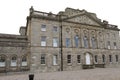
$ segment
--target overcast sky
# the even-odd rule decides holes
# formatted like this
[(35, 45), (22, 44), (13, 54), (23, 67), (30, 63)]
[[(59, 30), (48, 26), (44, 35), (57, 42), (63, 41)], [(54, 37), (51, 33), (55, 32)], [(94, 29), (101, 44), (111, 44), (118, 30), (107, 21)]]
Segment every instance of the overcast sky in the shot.
[(109, 21), (110, 24), (118, 25), (119, 29), (120, 27), (120, 1), (118, 0), (1, 0), (0, 3), (0, 33), (19, 34), (19, 30), (20, 26), (25, 26), (26, 24), (26, 18), (29, 14), (29, 9), (32, 5), (33, 6), (35, 10), (46, 12), (51, 12), (56, 14), (60, 11), (65, 11), (63, 10), (67, 7), (70, 7), (76, 9), (80, 9), (80, 10), (84, 9), (88, 11), (88, 12), (92, 12), (97, 14), (97, 17), (103, 20), (105, 20)]

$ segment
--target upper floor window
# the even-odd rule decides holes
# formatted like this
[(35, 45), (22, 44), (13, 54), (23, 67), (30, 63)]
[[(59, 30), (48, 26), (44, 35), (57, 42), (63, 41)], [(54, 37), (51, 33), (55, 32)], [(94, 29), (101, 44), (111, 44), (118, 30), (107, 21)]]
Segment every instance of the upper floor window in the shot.
[(22, 59), (22, 66), (27, 66), (27, 56), (23, 56)]
[(45, 54), (41, 54), (41, 64), (45, 64)]
[(57, 65), (58, 56), (57, 55), (53, 55), (53, 65)]
[(66, 47), (70, 47), (70, 38), (66, 38)]
[(53, 28), (53, 32), (58, 32), (58, 27), (54, 26)]
[(46, 31), (46, 25), (41, 25), (41, 31)]
[(77, 55), (77, 62), (80, 63), (81, 63), (81, 55)]
[(5, 56), (2, 56), (1, 54), (0, 59), (0, 67), (5, 67), (6, 63), (5, 65), (6, 62), (4, 61), (6, 61)]
[(114, 44), (114, 49), (118, 49), (117, 48), (116, 42), (112, 43)]
[(74, 38), (75, 43), (75, 47), (79, 47), (79, 36), (77, 34)]
[(110, 49), (110, 41), (108, 41), (107, 44), (108, 49)]
[(58, 38), (54, 37), (53, 40), (53, 47), (58, 47)]
[(41, 36), (41, 46), (46, 46), (46, 36)]
[(87, 36), (84, 36), (83, 41), (84, 39), (84, 47), (87, 48), (88, 48), (88, 40)]
[(15, 56), (14, 55), (11, 59), (11, 66), (17, 66), (17, 57)]
[(115, 55), (116, 62), (118, 62), (118, 55)]
[(67, 63), (71, 63), (71, 55), (67, 55)]
[(92, 48), (96, 48), (96, 42), (95, 37), (93, 37), (91, 38)]

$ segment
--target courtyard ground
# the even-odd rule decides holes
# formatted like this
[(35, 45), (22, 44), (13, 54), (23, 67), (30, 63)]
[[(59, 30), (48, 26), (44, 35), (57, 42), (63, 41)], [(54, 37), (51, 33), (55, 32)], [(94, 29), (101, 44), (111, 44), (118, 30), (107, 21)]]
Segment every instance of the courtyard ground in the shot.
[[(120, 68), (97, 68), (95, 69), (80, 70), (78, 71), (68, 71), (56, 72), (40, 73), (36, 73), (34, 77), (34, 80), (120, 80)], [(0, 76), (0, 80), (29, 80), (28, 75), (30, 74), (16, 74), (14, 75), (2, 75)]]

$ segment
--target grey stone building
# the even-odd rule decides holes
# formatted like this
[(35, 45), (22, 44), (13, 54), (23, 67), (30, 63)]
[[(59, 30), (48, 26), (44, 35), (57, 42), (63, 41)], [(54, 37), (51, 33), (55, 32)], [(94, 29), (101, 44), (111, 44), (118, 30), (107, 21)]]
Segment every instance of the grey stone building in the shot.
[(27, 70), (33, 72), (44, 72), (55, 71), (76, 70), (100, 67), (120, 67), (120, 49), (119, 34), (119, 30), (117, 26), (115, 25), (110, 24), (106, 21), (102, 21), (98, 18), (97, 17), (95, 13), (88, 12), (85, 10), (74, 9), (70, 8), (66, 8), (65, 11), (62, 11), (57, 14), (42, 12), (34, 10), (31, 6), (29, 15), (27, 18), (27, 22), (25, 27), (21, 27), (20, 30), (20, 34), (22, 35), (12, 35), (0, 34), (0, 70), (3, 71), (18, 71)]

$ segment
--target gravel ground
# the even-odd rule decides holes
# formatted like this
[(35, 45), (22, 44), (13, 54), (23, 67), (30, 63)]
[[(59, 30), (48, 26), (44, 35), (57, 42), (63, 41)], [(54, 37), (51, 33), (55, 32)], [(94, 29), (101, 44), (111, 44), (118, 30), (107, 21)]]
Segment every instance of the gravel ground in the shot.
[[(38, 74), (37, 72), (35, 75), (34, 80), (120, 80), (120, 68), (98, 68), (94, 69), (81, 70), (77, 71), (70, 71), (56, 72), (40, 73)], [(29, 80), (28, 75), (29, 74), (20, 74), (18, 75), (14, 75), (0, 76), (0, 80)]]

